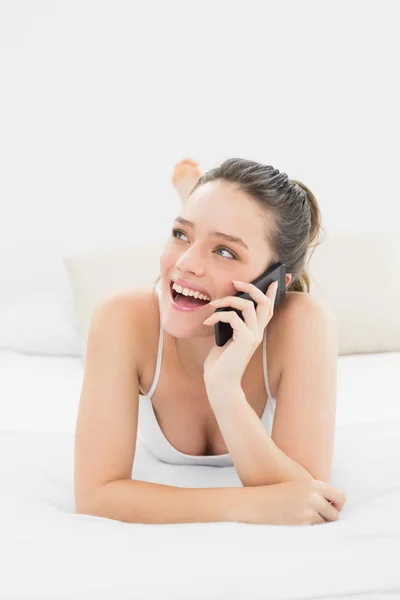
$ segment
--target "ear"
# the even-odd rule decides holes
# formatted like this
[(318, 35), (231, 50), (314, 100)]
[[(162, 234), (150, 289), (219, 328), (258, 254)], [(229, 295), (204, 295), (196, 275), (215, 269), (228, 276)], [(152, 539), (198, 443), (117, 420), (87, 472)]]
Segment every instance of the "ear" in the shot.
[(292, 279), (292, 275), (290, 274), (286, 274), (286, 279), (285, 286), (287, 287)]

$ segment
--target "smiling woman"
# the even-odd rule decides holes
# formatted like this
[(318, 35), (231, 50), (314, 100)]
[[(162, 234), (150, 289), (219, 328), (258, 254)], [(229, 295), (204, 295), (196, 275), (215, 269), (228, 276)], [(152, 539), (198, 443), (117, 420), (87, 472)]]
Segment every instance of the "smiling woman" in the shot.
[[(307, 256), (321, 230), (319, 206), (307, 187), (272, 167), (244, 159), (231, 158), (186, 187), (188, 194), (161, 254), (159, 286), (127, 297), (120, 296), (97, 311), (89, 337), (81, 415), (78, 420), (77, 459), (86, 469), (76, 476), (82, 486), (92, 477), (92, 492), (86, 495), (85, 505), (93, 514), (146, 523), (237, 520), (251, 523), (310, 524), (336, 520), (345, 500), (345, 494), (322, 481), (314, 482), (314, 475), (329, 478), (332, 460), (335, 405), (336, 349), (335, 327), (327, 312), (308, 293)], [(137, 481), (122, 481), (130, 472), (135, 453), (136, 432), (141, 441), (160, 460), (174, 464), (234, 466), (244, 487), (225, 490), (189, 490)], [(284, 298), (275, 308), (276, 287), (270, 285), (266, 293), (250, 283), (278, 261), (286, 267)], [(228, 322), (235, 333), (223, 346), (216, 346), (213, 324)], [(94, 439), (101, 453), (93, 452), (87, 438)], [(236, 310), (215, 311), (215, 299), (222, 306)], [(99, 455), (107, 457), (106, 465), (95, 460)], [(91, 427), (97, 414), (98, 429)], [(95, 463), (97, 467), (96, 482), (92, 475)], [(245, 290), (250, 299), (236, 293)]]
[[(274, 263), (282, 262), (286, 269), (286, 295), (276, 310), (276, 317), (268, 313), (269, 308), (258, 298), (257, 312), (242, 300), (244, 318), (241, 322), (233, 311), (218, 312), (218, 320), (229, 322), (234, 330), (233, 343), (237, 345), (239, 340), (252, 331), (257, 341), (243, 364), (251, 365), (258, 345), (261, 322), (270, 323), (268, 330), (277, 348), (281, 345), (286, 324), (314, 313), (316, 319), (319, 308), (314, 300), (301, 302), (301, 296), (309, 291), (309, 278), (307, 272), (307, 262), (321, 230), (321, 215), (316, 199), (307, 187), (270, 166), (239, 158), (226, 159), (220, 166), (199, 177), (193, 185), (172, 228), (171, 235), (160, 258), (160, 276), (155, 283), (161, 280), (160, 309), (162, 317), (162, 329), (173, 341), (177, 358), (185, 374), (203, 374), (203, 379), (209, 378), (211, 372), (223, 371), (214, 367), (215, 360), (221, 365), (223, 351), (228, 368), (228, 355), (232, 354), (230, 365), (219, 386), (231, 384), (243, 376), (238, 361), (236, 377), (231, 368), (239, 356), (228, 343), (222, 348), (216, 349), (213, 327), (217, 315), (208, 300), (229, 298), (231, 307), (237, 291), (246, 291), (251, 295), (255, 290), (235, 287), (233, 281), (251, 282)], [(288, 473), (307, 472), (307, 466), (292, 462), (292, 467), (287, 463)], [(301, 343), (305, 341), (303, 333), (295, 352), (302, 352)], [(327, 360), (331, 361), (334, 370), (334, 346)], [(278, 362), (277, 352), (271, 362), (271, 370)], [(275, 326), (279, 316), (279, 337)], [(326, 431), (332, 436), (332, 422)], [(196, 290), (208, 294), (202, 297)], [(212, 389), (206, 382), (207, 392)], [(280, 372), (284, 365), (280, 359)], [(248, 484), (252, 479), (244, 476)], [(271, 289), (266, 295), (274, 295)], [(272, 482), (267, 476), (264, 481)]]

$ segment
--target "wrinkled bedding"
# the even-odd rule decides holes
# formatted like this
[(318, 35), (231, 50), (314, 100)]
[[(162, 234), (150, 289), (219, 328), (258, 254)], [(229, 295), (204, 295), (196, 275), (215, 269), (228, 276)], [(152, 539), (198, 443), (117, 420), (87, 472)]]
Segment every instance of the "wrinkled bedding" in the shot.
[[(348, 499), (338, 521), (315, 527), (251, 525), (240, 523), (173, 524), (165, 525), (130, 524), (97, 517), (75, 514), (73, 490), (73, 459), (74, 433), (83, 369), (80, 358), (33, 356), (3, 351), (0, 359), (0, 598), (81, 599), (220, 599), (305, 599), (356, 598), (362, 600), (400, 598), (400, 353), (339, 357), (337, 413), (333, 484), (347, 492)], [(168, 465), (159, 461), (138, 442), (132, 478), (185, 487), (241, 486), (234, 467), (218, 468), (204, 466)]]

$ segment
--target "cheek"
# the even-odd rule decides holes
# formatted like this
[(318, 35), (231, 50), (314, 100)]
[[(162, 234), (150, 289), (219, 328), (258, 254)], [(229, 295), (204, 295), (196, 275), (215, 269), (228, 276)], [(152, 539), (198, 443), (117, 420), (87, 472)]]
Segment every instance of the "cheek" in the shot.
[(166, 248), (160, 256), (160, 275), (162, 276), (166, 274), (170, 274), (176, 263), (177, 259), (176, 252), (170, 249)]

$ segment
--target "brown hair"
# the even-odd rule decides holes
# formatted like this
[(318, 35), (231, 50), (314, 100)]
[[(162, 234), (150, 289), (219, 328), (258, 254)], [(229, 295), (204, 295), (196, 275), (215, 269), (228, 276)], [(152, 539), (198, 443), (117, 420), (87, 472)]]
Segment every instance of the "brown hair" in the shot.
[[(318, 239), (320, 232), (323, 228), (321, 224), (321, 213), (317, 200), (309, 188), (299, 181), (290, 179), (286, 173), (281, 173), (273, 167), (250, 160), (239, 158), (229, 158), (219, 166), (210, 170), (201, 176), (191, 192), (192, 193), (200, 186), (208, 182), (220, 179), (233, 184), (239, 189), (244, 192), (263, 209), (265, 216), (265, 222), (266, 240), (273, 253), (272, 262), (265, 269), (278, 261), (283, 263), (286, 267), (286, 273), (292, 274), (292, 279), (287, 288), (288, 291), (310, 292), (310, 279), (307, 269), (308, 264), (313, 252), (307, 257), (308, 251), (318, 245)], [(161, 279), (159, 275), (154, 285)]]

